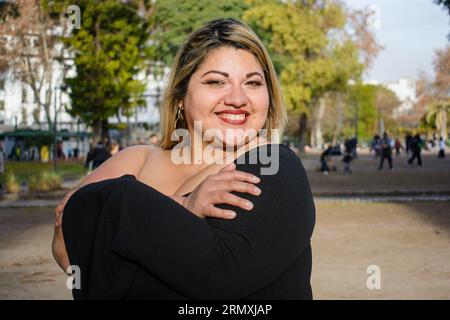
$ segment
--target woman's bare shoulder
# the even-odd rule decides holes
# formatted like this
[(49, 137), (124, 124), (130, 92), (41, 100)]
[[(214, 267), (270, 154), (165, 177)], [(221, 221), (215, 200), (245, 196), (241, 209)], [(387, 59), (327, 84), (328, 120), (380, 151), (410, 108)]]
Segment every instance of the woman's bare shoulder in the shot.
[(125, 157), (136, 160), (140, 161), (145, 161), (147, 158), (157, 154), (161, 152), (163, 150), (162, 149), (156, 146), (152, 145), (133, 145), (135, 146), (130, 146), (123, 149), (118, 153), (116, 154), (122, 156), (120, 157)]
[(125, 174), (137, 175), (140, 171), (146, 160), (152, 153), (158, 152), (158, 148), (148, 145), (136, 145), (127, 147), (115, 154), (106, 161), (91, 173), (88, 180), (93, 180), (95, 181), (118, 177)]

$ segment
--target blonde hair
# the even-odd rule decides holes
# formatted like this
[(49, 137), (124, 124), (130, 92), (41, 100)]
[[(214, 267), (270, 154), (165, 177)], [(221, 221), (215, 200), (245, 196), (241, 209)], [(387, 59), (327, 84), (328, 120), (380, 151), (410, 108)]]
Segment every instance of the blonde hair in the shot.
[(186, 94), (190, 78), (213, 50), (225, 46), (246, 50), (255, 56), (263, 69), (267, 85), (269, 97), (269, 107), (268, 116), (264, 128), (270, 132), (271, 129), (280, 129), (280, 135), (286, 123), (286, 114), (281, 91), (272, 62), (268, 53), (261, 41), (248, 25), (238, 20), (231, 18), (221, 18), (209, 22), (189, 35), (179, 50), (174, 60), (169, 76), (162, 103), (161, 136), (160, 146), (164, 149), (171, 149), (179, 142), (170, 140), (175, 125), (179, 128), (188, 128), (184, 117), (176, 121), (178, 105), (184, 98)]

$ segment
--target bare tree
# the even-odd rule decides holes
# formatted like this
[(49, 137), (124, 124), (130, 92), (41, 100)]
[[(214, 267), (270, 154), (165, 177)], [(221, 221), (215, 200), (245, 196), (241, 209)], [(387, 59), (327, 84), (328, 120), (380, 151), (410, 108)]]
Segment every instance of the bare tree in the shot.
[(346, 34), (347, 37), (350, 37), (359, 49), (361, 54), (361, 58), (366, 70), (372, 66), (373, 62), (378, 55), (380, 51), (384, 49), (382, 45), (378, 43), (374, 30), (377, 18), (377, 13), (373, 10), (369, 8), (363, 9), (365, 10), (357, 9), (348, 11), (349, 26), (351, 31)]
[[(15, 79), (30, 87), (33, 94), (37, 110), (32, 114), (39, 114), (43, 109), (49, 129), (53, 129), (54, 121), (52, 117), (52, 106), (56, 93), (54, 89), (58, 82), (56, 78), (57, 68), (61, 68), (63, 60), (63, 48), (58, 38), (66, 32), (64, 10), (60, 13), (59, 17), (52, 17), (44, 10), (39, 0), (18, 0), (14, 2), (17, 8), (17, 15), (5, 15), (0, 26), (0, 46), (1, 50), (0, 63), (1, 71), (9, 73)], [(53, 110), (53, 114), (56, 115), (57, 110)]]

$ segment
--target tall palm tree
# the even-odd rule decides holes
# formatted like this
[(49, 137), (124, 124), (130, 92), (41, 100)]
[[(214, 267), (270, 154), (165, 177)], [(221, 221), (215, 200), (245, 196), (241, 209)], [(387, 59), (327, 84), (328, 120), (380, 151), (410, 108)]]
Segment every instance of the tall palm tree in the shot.
[(450, 99), (445, 100), (441, 100), (431, 104), (429, 110), (427, 111), (426, 118), (427, 123), (432, 124), (435, 126), (440, 135), (444, 140), (447, 139), (448, 134), (447, 132), (448, 114), (450, 111)]

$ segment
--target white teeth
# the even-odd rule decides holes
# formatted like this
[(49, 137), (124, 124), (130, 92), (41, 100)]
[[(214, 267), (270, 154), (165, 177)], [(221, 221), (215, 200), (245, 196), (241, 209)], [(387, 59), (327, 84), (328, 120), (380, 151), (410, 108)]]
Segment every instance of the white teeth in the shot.
[(244, 120), (245, 118), (245, 114), (232, 114), (222, 113), (221, 112), (220, 117), (231, 120), (235, 120), (239, 121), (240, 120)]

